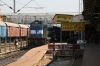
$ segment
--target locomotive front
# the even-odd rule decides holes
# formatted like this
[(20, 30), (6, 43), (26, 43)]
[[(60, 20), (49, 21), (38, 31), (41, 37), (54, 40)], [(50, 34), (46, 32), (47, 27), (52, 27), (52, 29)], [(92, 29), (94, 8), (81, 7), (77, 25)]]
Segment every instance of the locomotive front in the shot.
[(43, 38), (43, 22), (41, 21), (35, 21), (31, 23), (30, 26), (30, 37), (37, 38)]
[(37, 21), (35, 21), (31, 23), (30, 24), (30, 37), (28, 39), (28, 46), (30, 47), (34, 47), (42, 45), (46, 43), (46, 28), (44, 24), (44, 22), (36, 20)]

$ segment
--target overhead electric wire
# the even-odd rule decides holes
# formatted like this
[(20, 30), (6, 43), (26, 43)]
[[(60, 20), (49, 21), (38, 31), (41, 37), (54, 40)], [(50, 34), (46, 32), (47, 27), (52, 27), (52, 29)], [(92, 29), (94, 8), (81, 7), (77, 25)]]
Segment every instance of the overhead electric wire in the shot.
[[(16, 11), (18, 12), (26, 6), (32, 1), (34, 1), (38, 6), (42, 7), (33, 0), (31, 0), (26, 4), (25, 5), (21, 3), (16, 1), (18, 3), (25, 6), (23, 6), (23, 7)], [(6, 4), (6, 3), (1, 0), (0, 1), (10, 8), (11, 9), (15, 10), (10, 6)], [(40, 14), (41, 12), (36, 9), (32, 8), (33, 9), (39, 12)], [(47, 11), (43, 9), (46, 13)]]
[[(25, 4), (20, 3), (20, 2), (16, 1), (18, 3), (22, 5), (25, 5)], [(33, 8), (32, 9), (36, 10), (38, 12), (41, 13), (41, 12)], [(29, 3), (28, 3), (29, 4)], [(27, 5), (26, 6), (27, 6)], [(25, 6), (24, 6), (25, 7)], [(29, 7), (29, 6), (28, 7)]]
[(6, 5), (11, 9), (14, 9), (11, 7), (1, 0), (0, 1)]
[(15, 1), (18, 3), (22, 5), (26, 5), (21, 3), (19, 3), (21, 2)]
[(30, 0), (30, 1), (17, 11), (18, 12), (22, 9), (33, 0)]
[[(33, 0), (37, 5), (41, 7), (39, 4), (34, 1), (36, 0)], [(43, 9), (46, 13), (47, 11)]]

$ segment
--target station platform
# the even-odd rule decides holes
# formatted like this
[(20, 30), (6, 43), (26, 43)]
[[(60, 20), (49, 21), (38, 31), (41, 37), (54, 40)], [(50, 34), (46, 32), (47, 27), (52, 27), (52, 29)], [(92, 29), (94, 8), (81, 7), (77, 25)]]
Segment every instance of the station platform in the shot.
[(82, 64), (82, 66), (100, 66), (100, 43), (97, 45), (93, 42), (88, 45), (86, 44), (84, 51), (83, 59)]
[(16, 61), (6, 65), (4, 66), (33, 66), (39, 62), (44, 55), (48, 49), (47, 45), (44, 45), (39, 47), (33, 48), (31, 49), (27, 52), (20, 58)]

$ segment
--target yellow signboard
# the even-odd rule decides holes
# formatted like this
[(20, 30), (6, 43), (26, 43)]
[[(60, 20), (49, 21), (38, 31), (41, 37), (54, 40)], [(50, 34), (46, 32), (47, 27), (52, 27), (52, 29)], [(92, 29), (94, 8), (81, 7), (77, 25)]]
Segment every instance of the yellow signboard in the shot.
[(85, 29), (85, 23), (83, 22), (74, 22), (66, 23), (68, 22), (63, 22), (62, 21), (61, 26), (62, 31), (79, 31), (80, 30), (81, 31)]
[(72, 19), (73, 15), (61, 14), (56, 14), (53, 19), (54, 21), (58, 23), (65, 22), (72, 22)]

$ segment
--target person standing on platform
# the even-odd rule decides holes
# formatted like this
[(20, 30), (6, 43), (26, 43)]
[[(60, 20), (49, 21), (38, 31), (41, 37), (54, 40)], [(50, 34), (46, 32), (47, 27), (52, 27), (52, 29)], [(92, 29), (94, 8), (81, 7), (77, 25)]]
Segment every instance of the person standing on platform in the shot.
[[(52, 44), (55, 45), (55, 43), (56, 39), (57, 41), (56, 36), (55, 30), (53, 30), (51, 38), (51, 41), (54, 43)], [(53, 47), (53, 60), (55, 60), (55, 46), (54, 45)]]
[(95, 44), (98, 45), (99, 39), (99, 33), (97, 31), (94, 35)]
[(54, 45), (56, 40), (56, 36), (55, 32), (52, 32), (52, 35), (51, 40), (53, 43)]
[(89, 45), (91, 36), (90, 30), (86, 35), (87, 44)]

